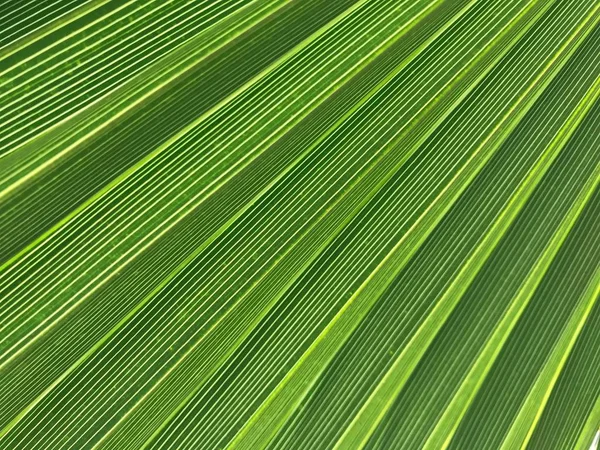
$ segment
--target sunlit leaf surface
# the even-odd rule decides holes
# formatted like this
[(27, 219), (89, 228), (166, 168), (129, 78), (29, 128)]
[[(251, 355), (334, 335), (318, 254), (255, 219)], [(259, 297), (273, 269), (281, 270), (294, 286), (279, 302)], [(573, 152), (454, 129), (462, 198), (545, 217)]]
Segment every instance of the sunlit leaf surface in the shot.
[(600, 2), (591, 0), (10, 0), (0, 3), (0, 449), (460, 449), (590, 449), (600, 424)]

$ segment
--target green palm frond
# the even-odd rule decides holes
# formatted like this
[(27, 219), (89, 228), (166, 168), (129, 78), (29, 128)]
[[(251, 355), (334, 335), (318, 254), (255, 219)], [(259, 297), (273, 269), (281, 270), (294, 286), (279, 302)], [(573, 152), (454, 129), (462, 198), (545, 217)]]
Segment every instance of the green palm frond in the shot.
[(590, 449), (600, 425), (600, 6), (596, 0), (10, 0), (0, 6), (0, 449), (481, 449)]

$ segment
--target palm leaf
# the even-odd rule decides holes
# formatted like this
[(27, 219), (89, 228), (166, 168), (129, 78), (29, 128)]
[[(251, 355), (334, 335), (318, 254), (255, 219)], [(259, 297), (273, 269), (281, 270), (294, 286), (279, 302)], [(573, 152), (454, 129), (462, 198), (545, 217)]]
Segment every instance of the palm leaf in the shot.
[(589, 449), (600, 425), (600, 51), (600, 5), (594, 0), (151, 0), (28, 0), (4, 4), (0, 17), (0, 268), (0, 449), (264, 448)]

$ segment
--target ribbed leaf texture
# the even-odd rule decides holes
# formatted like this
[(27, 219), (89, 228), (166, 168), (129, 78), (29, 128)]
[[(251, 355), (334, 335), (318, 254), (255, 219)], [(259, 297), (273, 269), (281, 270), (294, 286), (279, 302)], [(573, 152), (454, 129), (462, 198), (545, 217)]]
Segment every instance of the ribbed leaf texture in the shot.
[(0, 7), (0, 449), (490, 449), (590, 449), (600, 424), (600, 2), (587, 0), (7, 0)]

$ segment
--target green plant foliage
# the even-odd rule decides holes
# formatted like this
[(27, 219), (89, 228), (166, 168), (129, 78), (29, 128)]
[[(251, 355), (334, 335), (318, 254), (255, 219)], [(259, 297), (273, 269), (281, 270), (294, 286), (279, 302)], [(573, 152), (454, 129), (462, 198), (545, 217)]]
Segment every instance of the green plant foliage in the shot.
[(600, 2), (591, 0), (24, 0), (0, 4), (0, 449), (506, 449), (589, 449), (600, 423)]

